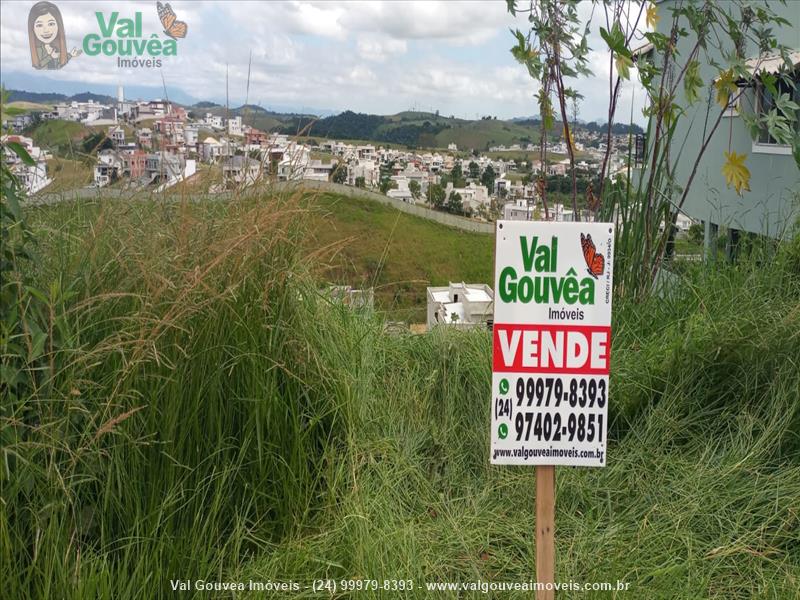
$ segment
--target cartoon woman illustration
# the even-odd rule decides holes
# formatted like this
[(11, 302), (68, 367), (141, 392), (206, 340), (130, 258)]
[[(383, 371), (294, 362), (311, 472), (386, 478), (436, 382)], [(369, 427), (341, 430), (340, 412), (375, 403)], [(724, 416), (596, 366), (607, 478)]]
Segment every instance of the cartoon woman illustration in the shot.
[(66, 40), (61, 13), (55, 4), (46, 1), (42, 1), (35, 4), (30, 11), (28, 21), (28, 28), (32, 62), (34, 69), (60, 69), (72, 58), (79, 56), (83, 52), (74, 47), (71, 52), (67, 52)]

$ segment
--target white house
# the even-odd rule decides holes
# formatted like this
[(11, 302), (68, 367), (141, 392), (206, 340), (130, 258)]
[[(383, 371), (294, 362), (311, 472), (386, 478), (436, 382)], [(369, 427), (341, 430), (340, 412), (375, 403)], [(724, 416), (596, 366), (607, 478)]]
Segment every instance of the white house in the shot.
[(320, 160), (311, 160), (306, 167), (303, 175), (303, 179), (321, 181), (329, 181), (333, 170), (337, 167), (338, 162), (334, 160), (330, 162), (326, 163)]
[(356, 161), (351, 161), (348, 165), (347, 185), (356, 186), (356, 179), (363, 178), (366, 187), (378, 187), (380, 178), (380, 171), (379, 167), (375, 162), (366, 160), (360, 160)]
[(508, 202), (504, 205), (504, 214), (503, 218), (506, 220), (535, 220), (535, 205), (524, 198), (520, 198), (514, 201)]
[(111, 183), (120, 177), (124, 169), (125, 163), (122, 156), (115, 150), (111, 149), (106, 149), (99, 152), (97, 162), (94, 168), (94, 185), (97, 187), (103, 187)]
[(216, 161), (223, 153), (223, 145), (214, 138), (209, 136), (202, 143), (202, 160), (208, 163)]
[(115, 145), (119, 145), (124, 144), (125, 140), (125, 132), (123, 128), (119, 126), (112, 126), (108, 131), (107, 135)]
[(228, 135), (237, 136), (243, 136), (242, 124), (242, 120), (241, 116), (238, 116), (227, 119), (227, 131)]
[(34, 161), (35, 165), (27, 165), (12, 151), (4, 146), (4, 154), (2, 158), (28, 194), (35, 194), (53, 181), (47, 175), (46, 155), (39, 147), (34, 146), (31, 138), (17, 135), (4, 135), (0, 140), (4, 145), (8, 142), (16, 142), (22, 145)]
[(449, 200), (451, 193), (458, 193), (461, 197), (464, 208), (468, 208), (475, 212), (480, 207), (489, 205), (490, 200), (489, 194), (486, 187), (482, 185), (478, 185), (471, 181), (465, 188), (454, 188), (452, 182), (448, 182), (445, 190), (446, 196)]
[(414, 199), (409, 187), (409, 179), (401, 175), (395, 175), (390, 178), (397, 184), (397, 189), (389, 189), (386, 194), (388, 197), (408, 203), (413, 203)]
[(438, 325), (446, 325), (467, 328), (485, 326), (493, 317), (493, 291), (487, 284), (451, 283), (446, 287), (427, 287), (427, 325), (429, 330)]
[(237, 155), (229, 158), (223, 163), (223, 180), (226, 182), (232, 182), (237, 185), (242, 185), (246, 186), (255, 183), (262, 173), (262, 166), (261, 162), (244, 155)]

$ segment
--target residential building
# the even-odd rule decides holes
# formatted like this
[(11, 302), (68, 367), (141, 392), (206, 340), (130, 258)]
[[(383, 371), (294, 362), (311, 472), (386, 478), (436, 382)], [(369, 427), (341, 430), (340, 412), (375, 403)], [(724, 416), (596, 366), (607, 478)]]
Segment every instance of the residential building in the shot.
[(209, 136), (204, 139), (201, 145), (202, 149), (201, 153), (203, 161), (209, 163), (214, 162), (222, 156), (223, 152), (223, 145), (214, 138)]
[[(11, 171), (29, 195), (35, 194), (51, 183), (52, 181), (47, 175), (46, 153), (33, 144), (33, 139), (18, 135), (3, 135), (0, 139), (4, 145), (4, 153), (3, 159), (9, 167)], [(16, 142), (23, 146), (33, 160), (33, 165), (25, 164), (18, 155), (5, 146), (6, 142)]]
[(524, 199), (517, 199), (517, 200), (505, 203), (503, 218), (506, 220), (537, 220), (537, 212), (534, 203)]
[(306, 168), (302, 179), (321, 181), (330, 181), (332, 172), (337, 167), (338, 163), (336, 160), (326, 163), (320, 160), (310, 160)]
[(142, 148), (150, 148), (152, 145), (152, 131), (148, 128), (138, 128), (135, 133), (137, 141)]
[(223, 181), (227, 183), (232, 183), (238, 186), (246, 186), (251, 185), (257, 181), (262, 173), (262, 163), (245, 155), (236, 155), (226, 159), (223, 163)]
[(227, 131), (228, 135), (237, 136), (243, 136), (242, 125), (242, 120), (241, 116), (235, 116), (237, 117), (232, 117), (227, 120)]
[(465, 328), (485, 326), (493, 319), (493, 291), (487, 284), (451, 283), (446, 287), (427, 287), (427, 324), (429, 330), (438, 325), (456, 326)]
[(349, 162), (347, 166), (348, 170), (347, 180), (347, 184), (351, 186), (355, 186), (358, 179), (363, 178), (365, 187), (378, 187), (380, 179), (380, 170), (378, 165), (372, 161), (360, 160)]
[(124, 159), (117, 150), (111, 149), (105, 149), (98, 152), (97, 162), (94, 168), (94, 183), (95, 187), (104, 187), (114, 182), (122, 175), (124, 168)]
[(114, 126), (109, 129), (107, 134), (113, 143), (118, 146), (125, 143), (125, 132), (123, 128), (119, 126)]
[[(704, 223), (707, 248), (715, 247), (718, 228), (724, 226), (728, 228), (729, 249), (733, 254), (740, 231), (776, 237), (782, 235), (797, 219), (800, 209), (797, 199), (800, 188), (800, 170), (793, 156), (791, 147), (780, 143), (764, 128), (753, 137), (742, 115), (749, 114), (764, 115), (777, 110), (774, 96), (758, 76), (757, 81), (741, 79), (738, 84), (744, 91), (736, 106), (723, 114), (722, 123), (711, 139), (698, 165), (694, 163), (715, 116), (707, 117), (708, 104), (704, 101), (684, 107), (685, 113), (677, 122), (674, 139), (680, 141), (681, 150), (676, 161), (674, 180), (683, 186), (695, 168), (697, 173), (681, 210), (688, 216)], [(770, 9), (788, 22), (770, 24), (771, 31), (778, 42), (792, 48), (789, 59), (793, 67), (791, 74), (794, 86), (779, 82), (777, 92), (800, 105), (800, 21), (797, 2), (769, 2)], [(719, 70), (713, 63), (728, 64), (722, 53), (734, 54), (733, 40), (722, 38), (723, 48), (711, 43), (699, 54), (700, 67), (697, 76), (704, 86), (696, 93), (703, 99), (716, 97), (713, 87)], [(743, 38), (746, 68), (754, 75), (785, 73), (786, 67), (782, 58), (763, 52), (748, 38)], [(727, 151), (746, 156), (745, 164), (750, 173), (749, 190), (742, 190), (741, 195), (727, 185), (722, 171)], [(681, 57), (688, 56), (697, 41), (693, 35), (678, 37), (676, 52)], [(736, 21), (740, 18), (739, 4), (722, 2), (718, 6)], [(674, 0), (663, 0), (659, 5), (659, 14), (670, 14), (670, 10), (680, 4)], [(669, 17), (658, 22), (657, 31), (668, 35), (672, 21)], [(646, 61), (649, 53), (657, 65), (662, 58), (652, 56), (653, 48), (641, 48), (639, 54)], [(681, 15), (678, 26), (691, 30)], [(716, 253), (708, 252), (712, 258)]]
[(485, 186), (470, 182), (466, 187), (460, 188), (455, 188), (451, 182), (448, 182), (445, 190), (446, 198), (449, 199), (451, 194), (456, 193), (460, 195), (464, 208), (472, 211), (476, 211), (481, 207), (489, 206), (490, 200), (488, 191)]
[(123, 167), (123, 174), (130, 178), (132, 181), (138, 179), (144, 176), (146, 172), (146, 159), (147, 155), (142, 149), (132, 149), (134, 150), (126, 151), (121, 153), (124, 162)]

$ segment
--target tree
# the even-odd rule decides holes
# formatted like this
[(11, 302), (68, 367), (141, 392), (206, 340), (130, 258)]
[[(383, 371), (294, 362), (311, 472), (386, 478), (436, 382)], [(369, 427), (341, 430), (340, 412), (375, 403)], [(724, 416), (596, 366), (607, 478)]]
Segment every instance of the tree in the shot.
[(463, 175), (463, 171), (460, 162), (457, 162), (451, 170), (450, 175), (454, 187), (465, 187), (465, 181)]
[(421, 195), (421, 189), (420, 185), (415, 179), (409, 182), (408, 186), (413, 198), (418, 201)]
[(475, 180), (479, 179), (480, 175), (480, 168), (478, 164), (474, 161), (470, 161), (468, 166), (468, 170), (469, 178)]
[(445, 208), (447, 212), (460, 215), (464, 213), (463, 203), (461, 195), (457, 192), (452, 192), (446, 202)]
[(381, 193), (385, 194), (391, 189), (397, 189), (397, 182), (388, 177), (385, 177), (381, 179), (379, 187)]
[(360, 176), (355, 178), (355, 187), (359, 188), (363, 188), (362, 189), (366, 187), (365, 182), (365, 178), (362, 176)]
[(696, 245), (702, 245), (704, 241), (704, 229), (701, 223), (693, 223), (689, 228), (687, 234), (689, 242)]
[(496, 173), (490, 163), (484, 170), (481, 176), (481, 184), (487, 187), (490, 194), (494, 191), (494, 185), (496, 177)]
[(444, 207), (445, 200), (446, 200), (444, 188), (438, 184), (431, 184), (428, 188), (428, 202), (432, 208), (440, 210)]
[(346, 183), (347, 179), (347, 166), (343, 163), (339, 163), (333, 170), (331, 176), (331, 180), (335, 183), (342, 184)]
[[(604, 23), (598, 30), (609, 54), (606, 152), (600, 170), (596, 219), (610, 221), (622, 202), (635, 208), (627, 222), (636, 224), (636, 235), (620, 236), (616, 249), (626, 259), (616, 264), (615, 275), (625, 293), (643, 297), (651, 292), (653, 282), (668, 254), (677, 219), (691, 190), (703, 158), (721, 124), (731, 122), (723, 118), (747, 91), (762, 85), (769, 90), (793, 89), (790, 48), (779, 43), (774, 31), (791, 23), (777, 14), (770, 3), (759, 3), (757, 8), (745, 0), (698, 0), (672, 4), (662, 11), (655, 2), (640, 2), (635, 10), (629, 0), (610, 0), (596, 4), (603, 17), (584, 27), (577, 15), (578, 0), (507, 0), (510, 13), (526, 15), (525, 31), (514, 31), (517, 44), (511, 52), (539, 84), (538, 98), (542, 127), (542, 165), (545, 170), (546, 131), (554, 125), (554, 100), (561, 111), (563, 137), (571, 148), (566, 106), (580, 98), (576, 91), (565, 86), (563, 79), (590, 74), (588, 67), (588, 39), (592, 23)], [(620, 88), (636, 72), (651, 101), (644, 113), (650, 120), (641, 169), (632, 183), (631, 176), (612, 180), (607, 176)], [(754, 138), (761, 130), (790, 147), (800, 165), (800, 134), (795, 106), (790, 106), (786, 94), (782, 104), (787, 110), (772, 110), (764, 114), (743, 111), (738, 114)], [(749, 188), (750, 173), (745, 164), (746, 155), (735, 152), (729, 135), (722, 170), (727, 186), (740, 195)], [(681, 121), (698, 120), (704, 124), (699, 142), (685, 148), (680, 137), (689, 126)], [(781, 56), (788, 69), (765, 75), (759, 64), (767, 53)], [(634, 56), (631, 50), (641, 37), (642, 20), (650, 31), (643, 35), (653, 48), (653, 58)], [(576, 203), (577, 180), (574, 176), (574, 156), (570, 151), (574, 207)], [(760, 49), (757, 65), (746, 65), (751, 49)], [(689, 166), (679, 181), (675, 176), (680, 162)], [(546, 196), (542, 193), (542, 204), (548, 219)]]

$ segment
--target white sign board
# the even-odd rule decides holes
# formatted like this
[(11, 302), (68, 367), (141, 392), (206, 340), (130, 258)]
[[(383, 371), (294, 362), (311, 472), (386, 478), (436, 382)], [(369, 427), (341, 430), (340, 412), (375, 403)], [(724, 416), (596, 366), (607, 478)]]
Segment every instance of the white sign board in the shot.
[(492, 464), (605, 466), (608, 415), (614, 225), (601, 223), (498, 221), (496, 227), (495, 282), (493, 341), (492, 413), (490, 457)]

